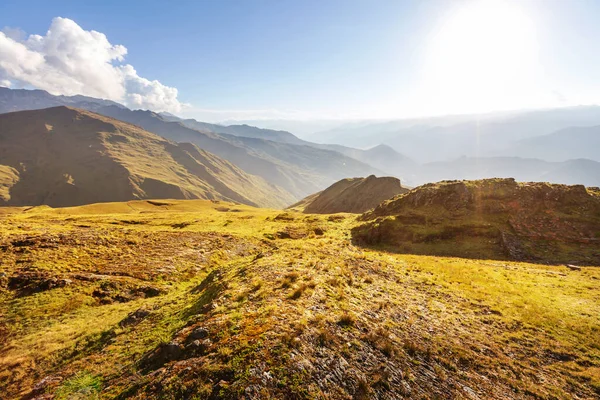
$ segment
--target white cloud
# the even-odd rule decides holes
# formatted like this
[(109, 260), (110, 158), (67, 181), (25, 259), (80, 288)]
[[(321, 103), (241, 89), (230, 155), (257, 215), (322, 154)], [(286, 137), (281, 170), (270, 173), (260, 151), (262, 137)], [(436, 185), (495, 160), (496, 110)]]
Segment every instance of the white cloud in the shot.
[(72, 95), (80, 94), (118, 101), (134, 108), (146, 108), (158, 111), (181, 112), (182, 105), (177, 98), (178, 92), (176, 88), (166, 86), (156, 80), (151, 81), (138, 75), (133, 66), (122, 63), (128, 51), (124, 46), (111, 44), (103, 33), (85, 30), (72, 20), (58, 17), (53, 19), (46, 36), (34, 35), (27, 36), (17, 29), (4, 28), (0, 35), (0, 84), (12, 81), (21, 85), (30, 85), (54, 94)]

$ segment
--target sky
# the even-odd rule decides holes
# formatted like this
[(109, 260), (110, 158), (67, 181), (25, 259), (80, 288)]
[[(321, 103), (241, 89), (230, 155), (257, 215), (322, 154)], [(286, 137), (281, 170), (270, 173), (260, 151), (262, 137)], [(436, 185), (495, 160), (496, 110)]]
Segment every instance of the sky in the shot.
[(82, 94), (119, 101), (132, 108), (150, 109), (208, 121), (239, 119), (385, 119), (600, 103), (600, 2), (595, 0), (324, 0), (130, 1), (27, 1), (3, 0), (0, 4), (0, 85), (16, 88), (40, 88), (55, 94)]

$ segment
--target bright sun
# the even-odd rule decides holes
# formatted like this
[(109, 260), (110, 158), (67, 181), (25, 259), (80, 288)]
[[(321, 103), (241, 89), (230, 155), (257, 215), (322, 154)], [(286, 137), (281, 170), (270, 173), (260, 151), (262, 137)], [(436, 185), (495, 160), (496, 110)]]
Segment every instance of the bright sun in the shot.
[(436, 106), (446, 112), (483, 111), (504, 107), (508, 104), (523, 105), (524, 90), (533, 83), (532, 75), (535, 70), (537, 47), (535, 28), (532, 21), (516, 3), (498, 0), (481, 0), (467, 3), (450, 16), (436, 33), (431, 44), (428, 61), (424, 72), (427, 82), (430, 105)]

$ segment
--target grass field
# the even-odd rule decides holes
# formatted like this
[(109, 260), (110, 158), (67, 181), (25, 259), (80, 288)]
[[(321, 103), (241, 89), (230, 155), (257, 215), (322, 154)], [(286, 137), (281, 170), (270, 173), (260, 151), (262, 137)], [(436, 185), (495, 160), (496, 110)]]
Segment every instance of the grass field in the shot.
[(353, 246), (349, 231), (359, 223), (353, 214), (314, 215), (255, 208), (222, 202), (161, 200), (102, 204), (60, 209), (44, 207), (0, 209), (0, 391), (6, 399), (54, 395), (56, 399), (83, 398), (153, 398), (344, 399), (348, 398), (589, 399), (600, 398), (600, 268), (583, 266), (578, 272), (561, 266), (392, 253)]

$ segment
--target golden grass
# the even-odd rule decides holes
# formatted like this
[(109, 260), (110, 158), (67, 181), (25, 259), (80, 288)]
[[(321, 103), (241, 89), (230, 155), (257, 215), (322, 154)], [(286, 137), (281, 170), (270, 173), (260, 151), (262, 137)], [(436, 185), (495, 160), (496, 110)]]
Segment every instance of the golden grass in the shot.
[[(600, 389), (600, 269), (584, 266), (581, 271), (569, 271), (567, 267), (498, 261), (398, 254), (355, 247), (350, 241), (349, 230), (357, 224), (353, 216), (329, 220), (328, 216), (305, 215), (290, 211), (284, 219), (277, 210), (259, 209), (222, 202), (161, 200), (168, 205), (145, 202), (111, 203), (61, 209), (14, 210), (0, 217), (1, 244), (9, 244), (0, 261), (0, 272), (9, 277), (26, 266), (60, 275), (106, 274), (129, 285), (142, 283), (162, 288), (164, 295), (102, 305), (92, 294), (101, 283), (75, 280), (71, 286), (23, 296), (5, 288), (0, 291), (0, 333), (0, 389), (11, 396), (23, 395), (46, 375), (57, 374), (68, 380), (84, 369), (102, 384), (101, 398), (124, 397), (143, 398), (154, 397), (152, 378), (143, 375), (139, 361), (162, 343), (185, 339), (187, 325), (201, 324), (211, 332), (211, 346), (201, 362), (184, 364), (189, 370), (173, 370), (161, 392), (166, 399), (210, 393), (222, 378), (232, 385), (218, 389), (234, 399), (254, 378), (250, 369), (265, 364), (275, 384), (261, 387), (262, 398), (322, 398), (324, 392), (331, 398), (388, 393), (401, 390), (398, 376), (417, 394), (430, 394), (439, 389), (444, 396), (466, 396), (449, 382), (456, 381), (477, 391), (481, 398), (500, 398), (509, 391), (515, 399), (534, 395), (540, 398), (594, 398)], [(290, 368), (290, 353), (298, 363), (317, 365), (316, 350), (347, 359), (355, 383), (353, 390), (329, 384), (323, 388), (313, 385), (319, 375)], [(38, 235), (54, 237), (62, 234), (69, 238), (56, 248), (31, 248), (19, 254), (9, 245), (12, 239)], [(118, 323), (140, 307), (152, 312), (137, 325), (122, 328)], [(359, 361), (365, 357), (389, 365), (387, 370), (368, 369)], [(276, 239), (278, 231), (307, 232), (301, 239)], [(323, 235), (312, 234), (314, 225), (324, 228)], [(48, 388), (51, 393), (62, 390), (59, 384)]]

